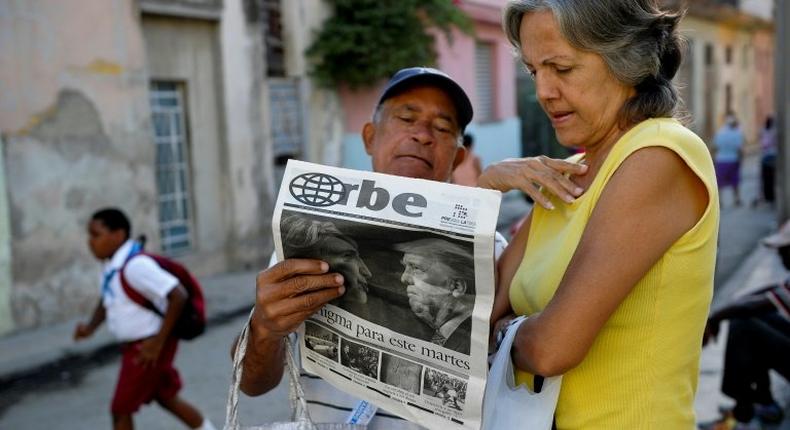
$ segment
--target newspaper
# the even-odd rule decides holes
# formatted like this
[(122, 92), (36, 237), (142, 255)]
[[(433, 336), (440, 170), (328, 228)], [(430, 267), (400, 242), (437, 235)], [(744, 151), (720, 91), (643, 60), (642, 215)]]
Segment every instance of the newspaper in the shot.
[(430, 181), (331, 167), (291, 160), (287, 164), (273, 219), (276, 254), (279, 260), (287, 258), (319, 258), (329, 263), (330, 271), (343, 274), (346, 292), (309, 318), (298, 332), (303, 369), (319, 376), (340, 389), (429, 429), (480, 429), (487, 368), (488, 323), (494, 296), (494, 237), (501, 196), (499, 192)]

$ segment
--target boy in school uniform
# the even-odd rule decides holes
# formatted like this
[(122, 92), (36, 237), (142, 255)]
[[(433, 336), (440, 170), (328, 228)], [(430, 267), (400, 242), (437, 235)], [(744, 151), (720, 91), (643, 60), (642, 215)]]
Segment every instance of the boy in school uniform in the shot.
[[(106, 320), (108, 329), (122, 344), (122, 362), (118, 380), (111, 406), (114, 430), (134, 429), (132, 415), (144, 404), (154, 400), (192, 429), (214, 430), (213, 426), (196, 408), (179, 397), (178, 393), (182, 386), (179, 374), (173, 363), (179, 339), (171, 333), (187, 299), (187, 292), (175, 277), (163, 269), (150, 257), (143, 255), (136, 256), (141, 250), (140, 244), (130, 239), (131, 225), (124, 213), (117, 209), (109, 208), (96, 212), (88, 223), (89, 247), (95, 257), (103, 262), (101, 282), (102, 296), (89, 322), (78, 324), (73, 335), (75, 340), (87, 338)], [(163, 316), (137, 304), (124, 293), (120, 278), (122, 270), (128, 284), (154, 304)]]

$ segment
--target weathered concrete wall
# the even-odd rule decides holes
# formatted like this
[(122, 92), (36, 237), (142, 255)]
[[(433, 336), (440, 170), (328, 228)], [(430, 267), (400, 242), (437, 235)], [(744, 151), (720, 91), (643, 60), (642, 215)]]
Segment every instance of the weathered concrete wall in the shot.
[(3, 154), (4, 142), (0, 135), (0, 335), (11, 331), (14, 327), (11, 310), (11, 253), (10, 220), (4, 170), (5, 166)]
[(118, 206), (127, 211), (138, 231), (156, 231), (156, 196), (154, 180), (154, 154), (151, 139), (143, 44), (133, 0), (75, 0), (67, 3), (57, 0), (28, 1), (9, 0), (0, 3), (0, 131), (5, 137), (4, 156), (11, 224), (11, 270), (13, 282), (10, 295), (15, 328), (22, 329), (59, 321), (91, 310), (97, 301), (97, 264), (87, 251), (85, 225), (90, 214), (97, 208), (109, 205)]
[(266, 87), (264, 82), (265, 66), (260, 23), (245, 15), (241, 0), (225, 0), (220, 31), (220, 44), (223, 58), (222, 75), (226, 121), (228, 181), (233, 191), (231, 204), (232, 210), (233, 228), (228, 248), (235, 266), (261, 268), (271, 252), (272, 242), (270, 221), (276, 192), (273, 185), (271, 143)]
[(344, 116), (337, 90), (320, 88), (309, 76), (309, 66), (304, 52), (310, 45), (326, 19), (331, 15), (332, 11), (327, 2), (322, 0), (295, 0), (283, 2), (283, 22), (286, 57), (286, 70), (290, 76), (299, 76), (303, 81), (303, 88), (307, 96), (307, 149), (306, 160), (336, 166), (342, 163), (342, 147)]
[(147, 57), (147, 66), (150, 79), (177, 82), (183, 85), (188, 144), (189, 178), (192, 212), (192, 247), (188, 253), (178, 257), (199, 275), (213, 273), (226, 270), (228, 266), (225, 249), (229, 237), (231, 209), (226, 170), (227, 165), (222, 116), (223, 112), (219, 78), (221, 57), (219, 52), (217, 27), (215, 23), (208, 21), (143, 15), (142, 25)]

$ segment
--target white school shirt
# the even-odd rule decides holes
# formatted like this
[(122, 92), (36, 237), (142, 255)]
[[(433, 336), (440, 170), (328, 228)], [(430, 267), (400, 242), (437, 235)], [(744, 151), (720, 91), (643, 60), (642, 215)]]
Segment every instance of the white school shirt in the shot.
[[(160, 330), (162, 319), (158, 314), (136, 303), (124, 293), (120, 279), (120, 271), (133, 249), (135, 242), (128, 239), (103, 266), (99, 284), (102, 289), (102, 302), (106, 312), (106, 320), (109, 331), (120, 341), (133, 341), (156, 335)], [(129, 260), (124, 270), (125, 277), (129, 285), (154, 304), (163, 314), (167, 307), (167, 294), (180, 283), (178, 279), (163, 269), (150, 257), (143, 255), (138, 255)], [(108, 285), (104, 289), (104, 279), (114, 271)]]
[[(358, 402), (359, 398), (341, 391), (319, 377), (308, 373), (302, 370), (300, 380), (303, 387), (311, 419), (316, 423), (345, 423), (346, 419)], [(368, 430), (424, 430), (422, 426), (399, 417), (382, 409), (378, 409), (376, 414), (367, 426)], [(495, 232), (495, 239), (494, 248), (496, 261), (500, 257), (508, 242), (499, 232)], [(268, 266), (270, 267), (279, 262), (273, 252)], [(296, 333), (292, 333), (293, 340), (297, 337)], [(299, 362), (298, 351), (297, 352), (297, 362)]]

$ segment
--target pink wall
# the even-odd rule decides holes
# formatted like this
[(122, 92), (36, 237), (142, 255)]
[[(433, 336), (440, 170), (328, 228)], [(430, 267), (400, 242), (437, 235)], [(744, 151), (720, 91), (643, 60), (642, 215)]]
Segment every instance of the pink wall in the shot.
[(345, 133), (361, 133), (362, 128), (365, 123), (371, 120), (373, 109), (384, 86), (385, 81), (382, 81), (368, 88), (359, 89), (353, 90), (344, 85), (339, 88), (338, 92), (341, 101), (342, 109), (345, 115)]
[(493, 43), (494, 50), (493, 57), (494, 87), (495, 97), (494, 120), (499, 121), (516, 115), (516, 89), (515, 62), (510, 45), (503, 33), (498, 21), (494, 24), (486, 22), (475, 21), (475, 38), (473, 38), (456, 31), (453, 44), (449, 45), (443, 36), (437, 38), (438, 63), (440, 68), (455, 78), (469, 94), (474, 106), (478, 104), (475, 81), (475, 39), (485, 42)]
[[(502, 0), (486, 0), (468, 1), (461, 1), (460, 7), (474, 20), (475, 33), (473, 37), (455, 30), (452, 46), (441, 33), (437, 31), (438, 68), (452, 76), (467, 92), (471, 99), (473, 106), (477, 104), (475, 82), (475, 38), (482, 41), (494, 43), (494, 57), (493, 62), (495, 99), (494, 122), (516, 116), (516, 81), (514, 61), (511, 48), (501, 29), (500, 21), (502, 8), (506, 2)], [(383, 81), (371, 87), (354, 91), (342, 86), (338, 91), (345, 114), (345, 133), (359, 133), (364, 123), (370, 120), (371, 112), (384, 85)]]

